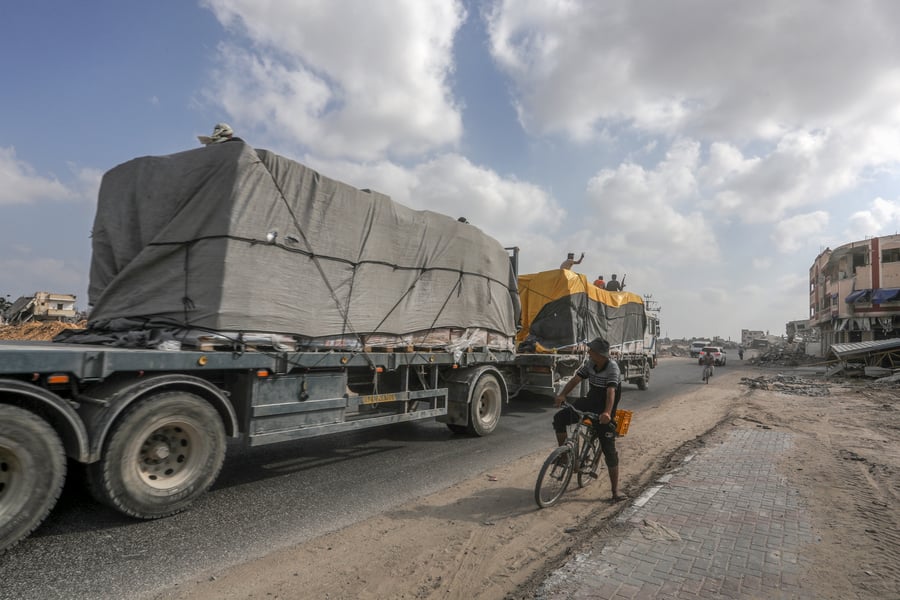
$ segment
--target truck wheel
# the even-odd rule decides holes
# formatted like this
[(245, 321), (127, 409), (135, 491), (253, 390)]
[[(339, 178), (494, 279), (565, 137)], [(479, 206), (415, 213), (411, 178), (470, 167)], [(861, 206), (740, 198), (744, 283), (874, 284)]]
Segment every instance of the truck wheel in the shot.
[(59, 437), (52, 427), (38, 416), (22, 408), (0, 404), (0, 553), (28, 535), (41, 524), (54, 506), (61, 492), (65, 478), (66, 460), (64, 449)]
[(499, 383), (493, 374), (486, 373), (478, 379), (471, 397), (469, 419), (467, 430), (470, 434), (481, 436), (489, 435), (498, 425), (501, 413), (503, 394)]
[(143, 519), (152, 519), (168, 516), (183, 510), (213, 484), (224, 462), (226, 444), (224, 427), (218, 412), (208, 403), (194, 394), (178, 391), (161, 393), (146, 399), (129, 408), (116, 424), (99, 461), (88, 466), (88, 482), (92, 493), (98, 500), (127, 515)]
[(641, 378), (637, 382), (637, 386), (639, 390), (644, 390), (648, 389), (650, 378), (650, 367), (647, 361), (645, 360), (642, 366), (642, 374)]

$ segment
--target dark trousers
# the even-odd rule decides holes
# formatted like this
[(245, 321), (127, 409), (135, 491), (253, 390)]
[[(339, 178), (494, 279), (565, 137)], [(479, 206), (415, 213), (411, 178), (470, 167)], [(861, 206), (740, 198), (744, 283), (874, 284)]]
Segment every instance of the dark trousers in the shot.
[[(600, 442), (600, 446), (606, 463), (609, 468), (618, 467), (619, 459), (615, 444), (616, 432), (616, 424), (614, 419), (607, 424), (594, 423)], [(587, 397), (577, 399), (573, 404), (578, 410), (599, 413), (604, 412), (606, 399), (606, 388), (600, 388), (591, 386)], [(559, 433), (565, 432), (567, 426), (578, 422), (578, 415), (569, 407), (564, 407), (555, 413), (553, 420), (553, 430)]]

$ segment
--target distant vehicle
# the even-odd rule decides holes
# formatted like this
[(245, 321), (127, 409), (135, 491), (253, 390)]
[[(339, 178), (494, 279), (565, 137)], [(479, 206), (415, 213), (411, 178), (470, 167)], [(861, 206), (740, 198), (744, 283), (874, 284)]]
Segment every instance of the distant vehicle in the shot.
[(710, 346), (706, 346), (699, 352), (698, 363), (702, 365), (707, 354), (712, 354), (715, 366), (725, 366), (726, 362), (726, 351), (720, 347)]
[(690, 355), (692, 358), (696, 358), (700, 356), (700, 354), (704, 347), (709, 346), (711, 342), (708, 340), (699, 340), (691, 343), (690, 350)]

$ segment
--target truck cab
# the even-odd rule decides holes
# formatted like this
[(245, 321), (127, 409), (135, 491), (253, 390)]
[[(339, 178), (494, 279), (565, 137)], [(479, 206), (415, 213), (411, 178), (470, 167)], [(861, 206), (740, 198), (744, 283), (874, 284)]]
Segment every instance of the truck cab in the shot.
[(696, 340), (691, 343), (690, 350), (690, 358), (699, 358), (700, 354), (705, 346), (708, 346), (712, 343), (708, 340)]

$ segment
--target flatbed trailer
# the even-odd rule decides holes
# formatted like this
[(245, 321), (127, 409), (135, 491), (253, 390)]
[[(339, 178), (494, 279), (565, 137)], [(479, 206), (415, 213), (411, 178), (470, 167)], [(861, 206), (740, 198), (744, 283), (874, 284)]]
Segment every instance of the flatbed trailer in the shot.
[(502, 406), (510, 393), (501, 368), (514, 360), (514, 352), (482, 349), (454, 352), (416, 350), (404, 352), (326, 351), (214, 351), (133, 349), (65, 343), (16, 341), (0, 343), (0, 550), (8, 548), (34, 530), (52, 509), (63, 487), (67, 458), (85, 464), (89, 489), (96, 499), (129, 516), (144, 519), (162, 518), (185, 509), (214, 483), (223, 464), (227, 437), (238, 438), (247, 446), (256, 446), (408, 421), (437, 418), (455, 432), (486, 436), (497, 427)]
[[(510, 385), (516, 392), (525, 391), (538, 395), (554, 396), (560, 392), (587, 358), (586, 353), (531, 353), (516, 355), (511, 369), (506, 369)], [(622, 383), (634, 384), (641, 390), (648, 389), (650, 378), (650, 369), (655, 368), (655, 363), (645, 353), (622, 353), (612, 355), (620, 369)], [(585, 380), (570, 392), (570, 397), (577, 398), (587, 395), (590, 382)]]

